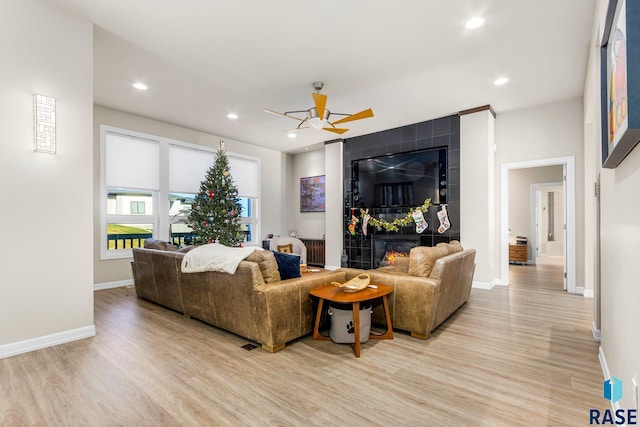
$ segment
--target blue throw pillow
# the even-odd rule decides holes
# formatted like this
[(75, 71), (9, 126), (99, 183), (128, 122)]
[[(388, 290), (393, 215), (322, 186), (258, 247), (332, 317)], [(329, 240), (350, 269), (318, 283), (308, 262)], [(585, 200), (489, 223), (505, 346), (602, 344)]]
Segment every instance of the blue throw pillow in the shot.
[(300, 256), (292, 254), (274, 251), (273, 251), (278, 267), (279, 272), (282, 280), (290, 279), (291, 278), (301, 277), (300, 268)]

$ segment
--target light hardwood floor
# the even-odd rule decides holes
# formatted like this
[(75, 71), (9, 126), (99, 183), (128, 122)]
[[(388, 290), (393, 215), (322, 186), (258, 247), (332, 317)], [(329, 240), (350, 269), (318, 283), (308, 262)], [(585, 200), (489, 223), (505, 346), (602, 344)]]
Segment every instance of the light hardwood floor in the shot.
[(603, 378), (598, 359), (598, 344), (591, 335), (592, 300), (548, 287), (543, 273), (538, 280), (532, 266), (512, 266), (512, 286), (483, 290), (473, 289), (469, 302), (435, 331), (429, 341), (418, 340), (398, 331), (392, 340), (372, 340), (362, 345), (362, 357), (356, 360), (350, 346), (301, 338), (276, 354), (240, 348), (248, 341), (137, 298), (133, 290), (124, 288), (95, 292), (96, 337), (0, 360), (0, 426), (42, 425), (47, 426), (263, 426), (336, 425), (433, 426), (588, 426), (590, 408), (607, 409), (607, 403), (601, 396)]

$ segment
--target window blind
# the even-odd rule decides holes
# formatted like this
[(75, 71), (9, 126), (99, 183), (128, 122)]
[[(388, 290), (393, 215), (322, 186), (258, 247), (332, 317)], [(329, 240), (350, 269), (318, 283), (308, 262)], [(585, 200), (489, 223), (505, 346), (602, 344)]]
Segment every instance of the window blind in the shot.
[(169, 147), (169, 191), (175, 193), (198, 193), (201, 183), (205, 178), (208, 170), (214, 163), (216, 153), (171, 145)]
[(159, 190), (159, 143), (152, 141), (110, 133), (106, 133), (105, 137), (106, 175), (106, 187), (142, 189), (155, 191)]
[(228, 156), (230, 168), (230, 172), (233, 178), (234, 182), (238, 189), (238, 195), (241, 197), (258, 197), (258, 185), (259, 181), (258, 170), (258, 162), (254, 160), (237, 157)]

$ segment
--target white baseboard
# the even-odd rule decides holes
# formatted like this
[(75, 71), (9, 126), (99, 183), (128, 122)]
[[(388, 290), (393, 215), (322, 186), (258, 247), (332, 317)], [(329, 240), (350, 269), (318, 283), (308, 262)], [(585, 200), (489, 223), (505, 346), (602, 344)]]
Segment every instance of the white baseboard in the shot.
[(592, 322), (592, 333), (595, 340), (599, 342), (601, 340), (601, 336), (600, 329), (597, 328), (595, 322)]
[[(604, 379), (606, 380), (612, 378), (607, 364), (605, 355), (602, 346), (600, 346), (599, 349), (599, 358), (603, 374)], [(615, 411), (621, 408), (619, 402), (615, 403), (611, 402), (612, 408)]]
[(594, 290), (592, 289), (584, 289), (583, 296), (586, 298), (594, 298)]
[(326, 265), (325, 264), (324, 269), (334, 271), (332, 270), (336, 270), (342, 267), (338, 266)]
[(584, 291), (585, 291), (584, 287), (575, 286), (575, 294), (584, 295)]
[(94, 284), (94, 291), (109, 289), (134, 285), (134, 283), (133, 279), (126, 279), (128, 280), (123, 280), (119, 281), (109, 282)]
[(606, 360), (602, 346), (599, 346), (599, 358), (604, 379), (606, 379), (611, 378), (609, 369)]
[(0, 346), (0, 359), (9, 357), (65, 343), (95, 336), (95, 325), (84, 327), (39, 337), (3, 345)]
[(472, 283), (472, 288), (489, 290), (493, 288), (496, 285), (492, 282), (488, 282), (474, 281)]

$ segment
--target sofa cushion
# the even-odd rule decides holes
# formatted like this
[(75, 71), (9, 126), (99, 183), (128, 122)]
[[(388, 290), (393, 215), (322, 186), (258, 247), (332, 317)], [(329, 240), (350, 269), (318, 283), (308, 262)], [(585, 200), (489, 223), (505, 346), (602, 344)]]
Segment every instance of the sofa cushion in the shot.
[(162, 250), (173, 251), (177, 251), (178, 247), (170, 243), (161, 240), (149, 238), (150, 239), (145, 239), (144, 244), (144, 248), (151, 249)]
[(144, 248), (150, 249), (163, 250), (167, 250), (167, 243), (164, 241), (156, 239), (149, 238), (144, 241)]
[(273, 252), (266, 250), (256, 250), (245, 259), (247, 261), (251, 261), (257, 263), (264, 279), (265, 283), (277, 282), (281, 280), (281, 278), (276, 260)]
[(455, 249), (454, 253), (461, 252), (464, 250), (464, 249), (459, 241), (455, 240), (452, 240), (449, 244), (450, 248), (452, 247), (456, 248)]
[(409, 271), (409, 275), (421, 277), (429, 277), (435, 263), (438, 259), (447, 255), (448, 255), (448, 248), (440, 246), (432, 247), (420, 246), (412, 248), (410, 252)]
[(292, 243), (288, 243), (290, 244), (278, 245), (276, 247), (277, 251), (283, 253), (293, 253), (293, 245)]
[(459, 241), (455, 240), (450, 241), (452, 242), (446, 243), (442, 242), (437, 244), (436, 247), (439, 247), (447, 249), (449, 255), (450, 254), (460, 252), (464, 249), (463, 248)]
[(385, 271), (392, 272), (396, 272), (401, 273), (408, 274), (410, 258), (408, 254), (404, 255), (404, 254), (395, 253), (391, 260), (389, 258), (390, 253), (388, 251), (380, 263), (381, 269), (385, 269)]
[(284, 280), (292, 278), (301, 277), (300, 268), (300, 256), (298, 255), (274, 251), (273, 253), (278, 266), (278, 270), (280, 274), (281, 279)]

